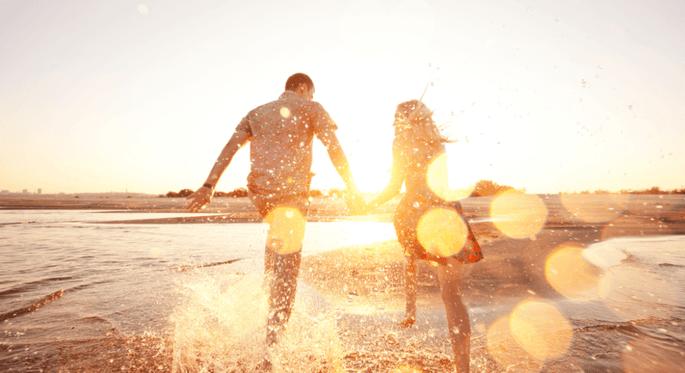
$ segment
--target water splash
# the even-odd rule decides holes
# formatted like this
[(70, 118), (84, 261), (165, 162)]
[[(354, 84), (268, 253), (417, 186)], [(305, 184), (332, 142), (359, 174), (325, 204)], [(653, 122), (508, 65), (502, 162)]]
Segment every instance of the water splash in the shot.
[(173, 327), (173, 372), (241, 371), (248, 372), (257, 371), (267, 355), (277, 371), (293, 372), (312, 371), (342, 371), (342, 355), (336, 325), (337, 315), (333, 312), (315, 314), (309, 311), (305, 301), (298, 299), (293, 313), (284, 333), (279, 338), (279, 344), (269, 351), (266, 345), (267, 294), (261, 275), (236, 276), (231, 274), (211, 276), (197, 272), (178, 283), (181, 301), (171, 316)]

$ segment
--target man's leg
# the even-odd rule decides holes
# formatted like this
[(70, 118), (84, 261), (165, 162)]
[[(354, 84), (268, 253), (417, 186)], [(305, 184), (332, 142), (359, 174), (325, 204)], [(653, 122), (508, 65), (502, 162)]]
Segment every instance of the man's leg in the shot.
[(461, 298), (461, 270), (462, 264), (452, 257), (448, 259), (447, 265), (439, 265), (438, 272), (442, 297), (445, 306), (449, 331), (456, 367), (458, 373), (468, 373), (470, 368), (470, 334), (471, 336), (470, 321), (468, 311)]
[(307, 202), (297, 200), (288, 205), (283, 201), (267, 201), (252, 195), (253, 202), (269, 225), (267, 236), (265, 254), (265, 285), (269, 286), (269, 313), (267, 317), (267, 326), (266, 341), (268, 346), (273, 346), (277, 341), (278, 336), (290, 317), (294, 303), (301, 260), (301, 251), (306, 221)]
[(263, 286), (268, 293), (273, 275), (274, 269), (274, 253), (273, 249), (267, 244), (265, 248), (264, 261), (264, 282)]
[(301, 250), (294, 253), (283, 255), (277, 253), (273, 253), (273, 276), (271, 280), (269, 303), (269, 313), (267, 323), (267, 345), (271, 346), (277, 342), (278, 335), (286, 324), (290, 317), (294, 303), (301, 260)]

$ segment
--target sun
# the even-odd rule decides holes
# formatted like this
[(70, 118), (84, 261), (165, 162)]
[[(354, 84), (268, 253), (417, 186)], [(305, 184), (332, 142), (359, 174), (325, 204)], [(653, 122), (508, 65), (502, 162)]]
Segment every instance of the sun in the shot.
[(378, 193), (384, 189), (390, 179), (390, 170), (383, 170), (378, 168), (377, 165), (367, 164), (362, 163), (360, 164), (356, 164), (353, 170), (355, 177), (355, 181), (359, 190), (364, 193)]

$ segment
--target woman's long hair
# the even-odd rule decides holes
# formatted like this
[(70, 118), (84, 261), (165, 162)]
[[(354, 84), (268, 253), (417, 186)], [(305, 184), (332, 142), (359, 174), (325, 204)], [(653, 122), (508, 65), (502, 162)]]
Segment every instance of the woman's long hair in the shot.
[(433, 112), (429, 110), (427, 106), (422, 102), (416, 99), (400, 103), (397, 107), (395, 114), (395, 120), (393, 124), (400, 131), (409, 129), (413, 129), (416, 135), (420, 137), (428, 143), (440, 143), (455, 142), (444, 135), (440, 129), (435, 123), (432, 117)]

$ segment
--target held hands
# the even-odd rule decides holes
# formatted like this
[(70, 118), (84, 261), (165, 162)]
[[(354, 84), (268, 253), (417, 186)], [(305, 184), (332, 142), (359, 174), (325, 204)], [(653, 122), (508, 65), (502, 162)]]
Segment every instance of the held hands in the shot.
[(364, 213), (366, 209), (366, 203), (364, 198), (362, 194), (356, 189), (348, 189), (345, 195), (345, 201), (349, 211), (353, 215), (358, 215)]
[(197, 212), (203, 208), (209, 203), (211, 199), (212, 191), (210, 188), (204, 186), (199, 188), (196, 192), (186, 198), (188, 200), (192, 200), (188, 206), (186, 206), (186, 210), (190, 212)]

